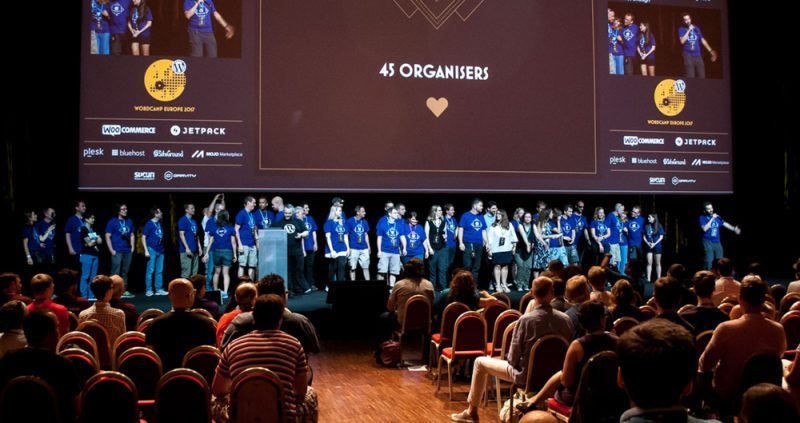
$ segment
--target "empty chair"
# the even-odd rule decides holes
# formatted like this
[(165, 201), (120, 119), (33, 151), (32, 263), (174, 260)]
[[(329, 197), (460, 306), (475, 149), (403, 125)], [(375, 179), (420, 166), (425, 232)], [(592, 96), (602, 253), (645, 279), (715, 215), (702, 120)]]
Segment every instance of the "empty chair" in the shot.
[(469, 311), (469, 309), (465, 304), (458, 302), (453, 302), (446, 306), (442, 313), (440, 329), (439, 333), (434, 334), (431, 336), (429, 369), (433, 368), (433, 362), (441, 353), (442, 349), (451, 345), (455, 322), (462, 313)]
[(119, 336), (114, 342), (112, 349), (112, 359), (115, 364), (121, 354), (131, 348), (136, 347), (146, 347), (145, 338), (145, 334), (137, 331), (128, 331)]
[(441, 369), (443, 360), (447, 365), (449, 398), (452, 402), (452, 367), (453, 363), (459, 360), (475, 359), (485, 355), (486, 341), (486, 322), (477, 312), (469, 311), (460, 315), (456, 321), (453, 332), (453, 336), (452, 347), (443, 348), (438, 360), (437, 373), (437, 392), (439, 391), (441, 383)]
[[(402, 341), (402, 337), (410, 333), (416, 333), (420, 335), (422, 340), (421, 354), (424, 355), (424, 351), (425, 341), (430, 334), (431, 320), (431, 303), (424, 295), (418, 294), (410, 297), (406, 303), (405, 313), (402, 322), (400, 322), (400, 329), (393, 332), (393, 337), (399, 341)], [(402, 361), (402, 349), (401, 347), (401, 363)]]
[(90, 353), (82, 349), (76, 348), (67, 348), (58, 354), (72, 362), (77, 374), (80, 386), (83, 387), (90, 378), (99, 372), (99, 365), (95, 357)]
[(613, 331), (617, 336), (621, 336), (628, 330), (639, 324), (637, 320), (631, 317), (622, 317), (613, 322)]
[(117, 370), (130, 378), (136, 386), (140, 400), (154, 400), (155, 394), (158, 383), (162, 375), (162, 364), (160, 359), (154, 351), (148, 348), (142, 347), (134, 347), (121, 354), (117, 363)]
[[(507, 327), (518, 320), (521, 317), (521, 313), (516, 310), (511, 309), (503, 311), (495, 320), (492, 331), (494, 335), (491, 340), (492, 341), (487, 342), (487, 349), (486, 354), (490, 356), (499, 356), (502, 352), (504, 334)], [(487, 323), (487, 330), (488, 328), (488, 321)]]
[(268, 422), (284, 422), (286, 418), (284, 403), (284, 394), (279, 376), (267, 368), (255, 367), (246, 370), (233, 379), (230, 400), (230, 408), (229, 419), (231, 423)]
[(56, 350), (58, 352), (71, 348), (76, 348), (84, 350), (90, 353), (99, 363), (98, 350), (95, 340), (88, 334), (83, 332), (73, 331), (62, 336), (59, 340)]
[(204, 377), (196, 371), (188, 369), (175, 369), (163, 375), (159, 382), (156, 395), (155, 408), (156, 422), (170, 423), (175, 422), (204, 422), (209, 423), (211, 419), (210, 408), (210, 389)]
[(83, 389), (82, 398), (82, 412), (80, 422), (85, 423), (105, 423), (109, 422), (132, 423), (139, 423), (138, 399), (136, 387), (132, 380), (123, 374), (111, 371), (103, 371), (89, 379)]
[(137, 325), (138, 325), (147, 320), (155, 318), (160, 316), (164, 314), (163, 310), (152, 308), (143, 311), (139, 316), (137, 321)]
[(20, 376), (11, 380), (0, 393), (0, 422), (60, 422), (62, 417), (59, 413), (59, 409), (55, 394), (49, 384), (42, 379), (34, 376)]
[(507, 304), (503, 302), (498, 302), (489, 305), (484, 308), (483, 313), (483, 317), (486, 323), (487, 329), (487, 341), (490, 342), (493, 340), (494, 326), (496, 320), (498, 316), (509, 308)]
[[(530, 393), (538, 392), (546, 384), (550, 377), (563, 368), (563, 364), (568, 346), (568, 341), (560, 336), (551, 334), (543, 336), (537, 340), (531, 348), (527, 370), (525, 388), (518, 387), (517, 391), (518, 395), (526, 396)], [(511, 401), (511, 407), (514, 407), (514, 397), (512, 394)]]
[(197, 372), (204, 377), (209, 386), (212, 384), (216, 368), (221, 358), (221, 353), (219, 349), (213, 346), (203, 345), (194, 348), (187, 352), (182, 363), (182, 367), (193, 370)]
[(785, 332), (788, 346), (790, 347), (794, 347), (800, 344), (800, 311), (788, 311), (780, 320)]
[(97, 347), (98, 361), (102, 369), (110, 369), (112, 365), (111, 354), (111, 341), (108, 332), (105, 327), (95, 321), (84, 321), (78, 325), (77, 330), (88, 334), (95, 340)]

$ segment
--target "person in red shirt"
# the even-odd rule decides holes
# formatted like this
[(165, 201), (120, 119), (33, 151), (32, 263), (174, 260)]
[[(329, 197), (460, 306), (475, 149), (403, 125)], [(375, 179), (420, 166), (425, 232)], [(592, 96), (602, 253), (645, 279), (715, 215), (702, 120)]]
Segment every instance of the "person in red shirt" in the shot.
[(225, 332), (226, 328), (230, 325), (234, 318), (243, 312), (251, 312), (257, 296), (257, 290), (255, 284), (248, 282), (237, 285), (235, 293), (235, 299), (238, 306), (232, 311), (221, 316), (217, 325), (216, 331), (217, 345), (221, 345)]
[(39, 310), (52, 312), (58, 320), (59, 336), (66, 334), (70, 329), (68, 310), (63, 305), (57, 304), (52, 301), (52, 297), (54, 292), (54, 282), (52, 276), (41, 273), (33, 276), (31, 280), (31, 287), (34, 297), (34, 302), (28, 305), (28, 309), (30, 312)]

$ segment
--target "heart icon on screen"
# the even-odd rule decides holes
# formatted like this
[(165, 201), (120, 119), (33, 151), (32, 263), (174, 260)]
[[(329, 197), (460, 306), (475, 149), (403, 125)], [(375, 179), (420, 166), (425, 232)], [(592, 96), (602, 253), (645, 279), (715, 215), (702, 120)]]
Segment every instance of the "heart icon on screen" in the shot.
[(428, 108), (437, 118), (441, 116), (448, 107), (449, 103), (447, 99), (443, 97), (438, 99), (434, 98), (435, 97), (431, 97), (427, 99), (426, 104)]

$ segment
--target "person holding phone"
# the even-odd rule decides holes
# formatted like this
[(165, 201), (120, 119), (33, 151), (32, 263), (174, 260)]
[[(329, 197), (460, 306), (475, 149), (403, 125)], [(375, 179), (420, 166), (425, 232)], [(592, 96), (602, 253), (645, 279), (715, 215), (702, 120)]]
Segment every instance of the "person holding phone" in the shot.
[(217, 43), (213, 31), (211, 19), (213, 17), (225, 30), (225, 38), (230, 39), (235, 35), (235, 28), (227, 23), (223, 17), (217, 10), (212, 0), (184, 0), (184, 11), (186, 19), (190, 21), (188, 27), (191, 52), (191, 57), (198, 57), (217, 58)]
[(713, 205), (709, 202), (704, 202), (704, 213), (700, 216), (699, 221), (703, 234), (702, 238), (704, 254), (704, 270), (711, 270), (713, 262), (723, 257), (723, 248), (720, 241), (720, 228), (723, 227), (733, 232), (737, 235), (741, 235), (741, 229), (725, 221), (717, 214), (714, 211)]

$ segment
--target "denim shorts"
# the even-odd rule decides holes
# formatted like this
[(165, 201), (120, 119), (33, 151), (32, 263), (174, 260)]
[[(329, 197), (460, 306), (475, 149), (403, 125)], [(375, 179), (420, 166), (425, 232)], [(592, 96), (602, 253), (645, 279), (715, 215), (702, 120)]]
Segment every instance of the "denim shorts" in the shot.
[(232, 265), (233, 251), (229, 249), (224, 250), (214, 250), (212, 255), (213, 259), (213, 264), (215, 267), (220, 266), (229, 267)]

